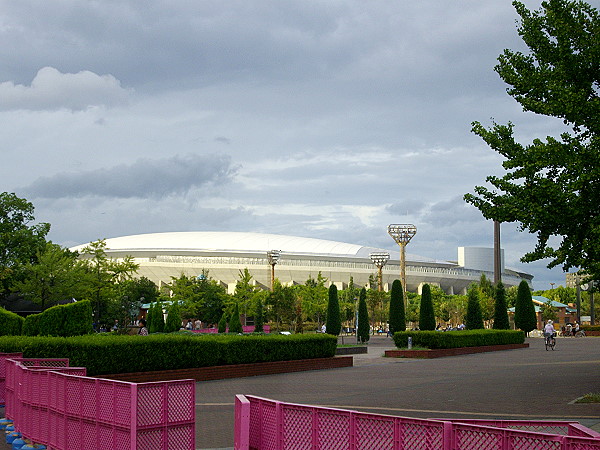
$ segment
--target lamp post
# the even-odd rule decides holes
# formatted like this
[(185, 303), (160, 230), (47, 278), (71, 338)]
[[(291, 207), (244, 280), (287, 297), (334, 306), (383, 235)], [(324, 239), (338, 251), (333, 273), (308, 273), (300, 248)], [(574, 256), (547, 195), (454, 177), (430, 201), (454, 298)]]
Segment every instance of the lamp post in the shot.
[(595, 289), (598, 285), (594, 279), (586, 283), (580, 285), (581, 290), (589, 291), (590, 303), (590, 325), (595, 326), (595, 316), (594, 293)]
[(272, 292), (274, 288), (275, 272), (275, 266), (279, 260), (280, 258), (280, 254), (281, 254), (280, 250), (269, 250), (271, 251), (267, 251), (267, 258), (268, 262), (271, 267), (271, 290)]
[(382, 269), (387, 263), (391, 255), (387, 252), (373, 252), (369, 254), (373, 263), (378, 269), (378, 290), (379, 292), (383, 291), (382, 274)]
[(407, 289), (406, 284), (406, 271), (405, 252), (405, 248), (417, 231), (416, 226), (411, 224), (390, 224), (388, 227), (388, 233), (400, 247), (400, 272), (404, 301), (406, 310), (407, 301), (406, 296)]

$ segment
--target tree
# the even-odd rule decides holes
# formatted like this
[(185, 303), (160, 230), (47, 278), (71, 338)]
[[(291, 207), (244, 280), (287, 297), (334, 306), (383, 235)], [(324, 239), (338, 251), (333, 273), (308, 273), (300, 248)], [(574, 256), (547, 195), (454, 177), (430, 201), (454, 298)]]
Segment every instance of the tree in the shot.
[(358, 327), (357, 331), (358, 341), (362, 343), (368, 342), (370, 338), (370, 327), (369, 318), (366, 299), (367, 297), (367, 293), (366, 288), (363, 287), (360, 292), (358, 310)]
[(341, 333), (341, 323), (337, 287), (333, 284), (329, 287), (328, 294), (327, 321), (326, 322), (326, 333), (337, 336)]
[(435, 330), (436, 326), (436, 323), (433, 305), (431, 296), (431, 292), (429, 284), (424, 284), (422, 288), (420, 308), (419, 315), (419, 330)]
[(174, 300), (168, 309), (168, 313), (164, 328), (164, 332), (167, 333), (175, 332), (179, 330), (181, 326), (181, 315), (179, 302)]
[(261, 296), (257, 296), (256, 301), (257, 301), (255, 317), (254, 323), (255, 325), (254, 332), (258, 333), (262, 333), (263, 331), (264, 319), (264, 313), (263, 302)]
[(480, 329), (484, 329), (483, 319), (480, 305), (479, 296), (479, 290), (476, 285), (471, 285), (468, 290), (468, 301), (467, 308), (466, 321), (465, 325), (468, 330)]
[(319, 272), (316, 279), (309, 277), (303, 286), (298, 286), (298, 294), (301, 300), (301, 309), (306, 317), (315, 322), (320, 323), (322, 322), (327, 310), (327, 305), (328, 291), (325, 285), (327, 278), (323, 277), (321, 272)]
[(240, 319), (239, 305), (237, 302), (234, 307), (234, 310), (229, 322), (229, 332), (232, 333), (241, 333), (243, 332), (243, 328)]
[(222, 315), (222, 316), (218, 323), (218, 333), (225, 333), (227, 330), (227, 316), (225, 312)]
[(22, 268), (23, 279), (15, 284), (15, 288), (26, 298), (40, 305), (42, 309), (55, 305), (61, 301), (74, 299), (82, 299), (85, 291), (84, 282), (85, 273), (81, 262), (77, 260), (77, 254), (48, 241), (44, 248), (37, 251), (35, 261), (26, 263)]
[(553, 301), (549, 300), (547, 302), (542, 305), (542, 312), (541, 310), (542, 319), (545, 323), (548, 319), (549, 320), (557, 321), (558, 317), (558, 315), (556, 310), (557, 309), (552, 306), (552, 302)]
[(0, 197), (0, 296), (7, 295), (15, 282), (20, 279), (21, 271), (27, 263), (35, 263), (38, 252), (43, 252), (46, 242), (46, 236), (50, 230), (50, 223), (31, 224), (34, 220), (34, 208), (33, 204), (22, 198), (17, 197), (14, 193), (1, 192)]
[(256, 286), (252, 284), (252, 276), (247, 268), (244, 268), (244, 270), (239, 272), (239, 279), (236, 283), (235, 291), (233, 296), (236, 303), (244, 314), (244, 322), (246, 322), (247, 317), (252, 314), (254, 296), (258, 290)]
[(515, 326), (527, 333), (537, 328), (537, 319), (534, 305), (532, 300), (531, 291), (527, 283), (524, 279), (519, 285), (515, 306), (515, 314), (514, 316)]
[(148, 311), (147, 318), (147, 326), (149, 333), (163, 332), (165, 326), (162, 303), (157, 301), (151, 305)]
[[(506, 158), (502, 165), (506, 172), (502, 177), (490, 176), (485, 180), (492, 185), (492, 190), (478, 185), (474, 194), (465, 194), (465, 200), (478, 208), (486, 218), (504, 222), (519, 222), (521, 230), (537, 234), (536, 247), (521, 258), (525, 262), (549, 258), (548, 267), (562, 266), (565, 271), (573, 267), (581, 267), (594, 279), (600, 279), (600, 139), (600, 93), (598, 86), (600, 75), (600, 17), (597, 10), (583, 1), (559, 0), (543, 1), (541, 10), (531, 12), (519, 1), (512, 2), (520, 18), (519, 34), (529, 49), (527, 54), (517, 51), (505, 50), (498, 60), (495, 70), (509, 86), (508, 92), (526, 111), (560, 119), (570, 131), (562, 133), (558, 138), (535, 139), (529, 146), (518, 143), (513, 135), (514, 127), (512, 123), (505, 125), (495, 124), (488, 130), (478, 122), (473, 122), (473, 132), (478, 135), (495, 151)], [(548, 243), (554, 238), (558, 245)]]
[(493, 325), (493, 329), (501, 330), (510, 329), (510, 325), (508, 317), (507, 305), (506, 301), (504, 285), (499, 281), (496, 287), (495, 304), (494, 320)]
[(402, 287), (400, 280), (393, 280), (390, 296), (389, 315), (389, 330), (392, 334), (396, 332), (405, 331), (406, 329), (406, 325), (404, 303)]

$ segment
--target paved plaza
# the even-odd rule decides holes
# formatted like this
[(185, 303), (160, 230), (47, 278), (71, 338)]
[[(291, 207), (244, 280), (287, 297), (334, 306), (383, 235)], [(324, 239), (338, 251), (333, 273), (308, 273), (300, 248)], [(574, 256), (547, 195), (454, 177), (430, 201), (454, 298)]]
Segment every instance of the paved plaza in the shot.
[[(575, 420), (600, 432), (600, 404), (569, 404), (585, 393), (600, 392), (600, 338), (558, 338), (556, 351), (546, 352), (541, 338), (526, 339), (531, 346), (527, 349), (474, 354), (429, 360), (383, 358), (384, 350), (394, 348), (391, 338), (373, 337), (366, 355), (354, 355), (354, 367), (203, 382), (197, 383), (196, 404), (197, 429), (196, 445), (198, 449), (231, 448), (233, 443), (234, 398), (236, 394), (250, 394), (282, 401), (352, 409), (366, 412), (423, 418), (487, 418), (551, 420)], [(346, 342), (353, 340), (346, 336)]]

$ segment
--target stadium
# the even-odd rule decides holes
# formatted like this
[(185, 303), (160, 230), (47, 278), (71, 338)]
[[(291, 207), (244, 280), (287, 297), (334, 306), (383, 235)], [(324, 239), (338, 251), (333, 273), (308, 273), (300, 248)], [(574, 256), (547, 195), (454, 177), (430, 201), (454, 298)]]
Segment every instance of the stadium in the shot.
[[(139, 266), (137, 275), (153, 280), (160, 288), (182, 274), (199, 277), (204, 269), (209, 271), (209, 277), (216, 280), (233, 292), (241, 272), (247, 267), (257, 286), (267, 289), (271, 286), (271, 271), (274, 266), (275, 276), (283, 284), (304, 284), (310, 277), (317, 278), (319, 272), (328, 280), (327, 284), (334, 284), (340, 289), (346, 288), (351, 276), (355, 285), (364, 286), (368, 284), (370, 275), (376, 278), (378, 270), (369, 256), (375, 252), (387, 252), (391, 257), (382, 270), (382, 283), (387, 292), (393, 281), (400, 278), (400, 252), (341, 242), (302, 237), (244, 232), (167, 232), (133, 235), (106, 239), (106, 255), (117, 260), (130, 255)], [(419, 293), (424, 283), (440, 286), (447, 294), (464, 294), (470, 283), (479, 280), (482, 273), (493, 280), (493, 249), (476, 247), (458, 247), (457, 261), (440, 261), (406, 253), (406, 290)], [(525, 279), (530, 286), (533, 275), (504, 268), (504, 259), (502, 258), (502, 281), (506, 287), (515, 286)], [(278, 251), (279, 257), (275, 266), (270, 265), (267, 253), (271, 251)], [(70, 248), (81, 253), (86, 244)]]

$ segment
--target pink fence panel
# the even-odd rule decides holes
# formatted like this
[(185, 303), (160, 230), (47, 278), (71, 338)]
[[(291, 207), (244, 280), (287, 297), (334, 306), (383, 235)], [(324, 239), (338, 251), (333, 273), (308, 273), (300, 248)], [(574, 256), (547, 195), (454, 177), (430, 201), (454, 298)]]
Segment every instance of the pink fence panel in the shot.
[[(479, 424), (429, 419), (417, 419), (359, 412), (339, 409), (287, 403), (251, 396), (237, 395), (235, 405), (234, 449), (281, 449), (285, 448), (302, 449), (432, 449), (455, 450), (545, 450), (549, 449), (564, 450), (600, 450), (600, 439), (595, 432), (575, 423), (567, 422), (483, 421)], [(573, 432), (570, 436), (558, 433), (545, 433), (520, 429), (526, 427), (541, 428)]]
[(21, 358), (23, 353), (0, 353), (0, 405), (5, 405), (6, 373), (6, 360), (13, 358)]
[(17, 358), (7, 362), (7, 394), (6, 415), (14, 420), (16, 428), (27, 438), (57, 450), (72, 448), (131, 450), (178, 450), (195, 448), (195, 380), (181, 380), (139, 384), (105, 379), (85, 377), (85, 368), (52, 367), (58, 361), (26, 360)]

